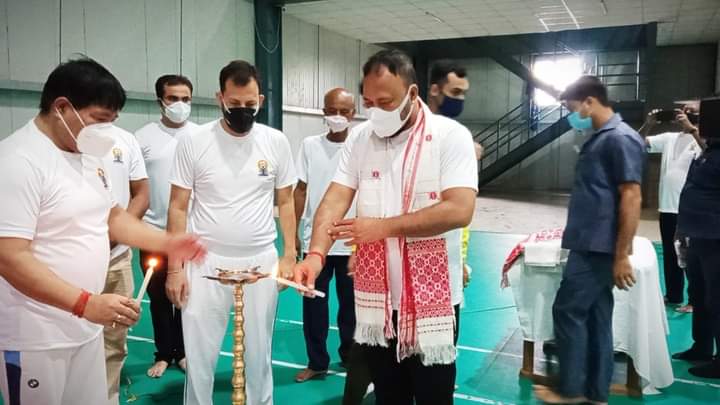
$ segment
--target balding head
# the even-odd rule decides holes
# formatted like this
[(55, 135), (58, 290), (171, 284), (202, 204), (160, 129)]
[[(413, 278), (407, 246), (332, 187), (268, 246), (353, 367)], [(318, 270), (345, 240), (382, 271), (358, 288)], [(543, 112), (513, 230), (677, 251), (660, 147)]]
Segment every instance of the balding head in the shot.
[(355, 112), (355, 102), (353, 94), (344, 88), (333, 88), (325, 94), (323, 111), (325, 116), (332, 116), (339, 115), (345, 117), (348, 122), (352, 122)]
[(342, 104), (346, 107), (354, 108), (354, 95), (347, 90), (343, 88), (333, 88), (326, 93), (324, 99), (324, 106), (326, 109), (329, 105)]

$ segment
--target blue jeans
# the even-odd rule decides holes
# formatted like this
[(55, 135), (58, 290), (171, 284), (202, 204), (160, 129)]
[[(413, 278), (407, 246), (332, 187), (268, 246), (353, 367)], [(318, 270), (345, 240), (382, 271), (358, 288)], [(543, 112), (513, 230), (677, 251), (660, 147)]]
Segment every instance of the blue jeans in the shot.
[(571, 251), (553, 307), (554, 330), (559, 358), (559, 393), (568, 397), (584, 396), (593, 401), (607, 402), (613, 371), (613, 352), (612, 319), (614, 300), (612, 291), (613, 285), (613, 255), (588, 252)]

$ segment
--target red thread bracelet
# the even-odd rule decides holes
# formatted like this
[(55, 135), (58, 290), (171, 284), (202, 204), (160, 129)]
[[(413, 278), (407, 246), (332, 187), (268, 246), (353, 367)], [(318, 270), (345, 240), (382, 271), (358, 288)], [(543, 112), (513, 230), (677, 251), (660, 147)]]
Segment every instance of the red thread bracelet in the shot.
[(325, 264), (325, 256), (322, 254), (316, 251), (309, 251), (306, 256), (315, 256), (319, 257), (321, 261), (321, 264), (324, 268)]
[(73, 315), (79, 318), (83, 317), (86, 307), (90, 297), (91, 297), (91, 293), (87, 292), (86, 290), (82, 290), (82, 291), (75, 304), (73, 307), (72, 312)]

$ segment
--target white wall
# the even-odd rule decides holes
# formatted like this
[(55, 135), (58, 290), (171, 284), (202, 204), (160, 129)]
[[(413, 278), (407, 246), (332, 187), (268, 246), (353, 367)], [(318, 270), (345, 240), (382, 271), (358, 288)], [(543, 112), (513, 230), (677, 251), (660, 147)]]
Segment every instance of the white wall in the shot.
[[(133, 131), (149, 120), (158, 118), (159, 111), (153, 99), (155, 79), (163, 74), (180, 73), (189, 77), (194, 84), (196, 100), (193, 115), (194, 121), (205, 122), (218, 116), (217, 109), (208, 98), (213, 97), (218, 88), (218, 74), (223, 65), (234, 59), (254, 60), (253, 4), (244, 0), (34, 0), (0, 0), (0, 138), (5, 137), (36, 114), (41, 84), (57, 64), (81, 53), (97, 60), (115, 74), (128, 92), (129, 99), (118, 121), (118, 125)], [(21, 88), (25, 91), (13, 91), (8, 88)]]

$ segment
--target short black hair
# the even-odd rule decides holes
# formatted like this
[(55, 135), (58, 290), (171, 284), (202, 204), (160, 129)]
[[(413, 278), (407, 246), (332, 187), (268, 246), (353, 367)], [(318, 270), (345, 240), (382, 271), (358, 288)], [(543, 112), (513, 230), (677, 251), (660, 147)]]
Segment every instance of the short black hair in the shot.
[(604, 106), (610, 106), (607, 88), (598, 77), (589, 75), (581, 77), (571, 84), (558, 96), (561, 101), (583, 101), (588, 97), (594, 97)]
[(444, 85), (448, 81), (447, 76), (451, 73), (455, 73), (459, 78), (463, 78), (467, 76), (467, 71), (464, 67), (449, 59), (443, 59), (435, 62), (432, 66), (430, 72), (430, 84)]
[(191, 82), (187, 77), (181, 75), (171, 74), (161, 76), (157, 79), (155, 85), (155, 89), (156, 95), (158, 99), (162, 99), (164, 96), (165, 86), (170, 86), (183, 85), (187, 86), (192, 94), (193, 90), (193, 86)]
[(126, 94), (121, 84), (115, 76), (103, 66), (94, 60), (84, 56), (60, 64), (51, 72), (43, 86), (40, 104), (40, 113), (45, 114), (50, 112), (51, 105), (58, 97), (66, 97), (77, 110), (92, 106), (97, 106), (109, 109), (116, 112), (122, 109), (126, 101)]
[(260, 89), (260, 76), (255, 66), (244, 60), (234, 60), (229, 63), (221, 70), (219, 78), (221, 92), (225, 90), (227, 80), (230, 79), (235, 84), (241, 86), (247, 85), (251, 80), (255, 80)]
[(387, 68), (389, 72), (402, 78), (408, 86), (417, 83), (416, 71), (409, 56), (403, 52), (395, 49), (386, 49), (378, 52), (371, 56), (363, 66), (363, 77), (367, 77), (371, 73), (377, 72), (383, 65)]
[(701, 100), (700, 104), (699, 129), (699, 134), (702, 138), (709, 139), (713, 139), (715, 145), (719, 145), (720, 135), (720, 97), (714, 97), (712, 98), (708, 98)]

